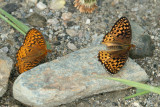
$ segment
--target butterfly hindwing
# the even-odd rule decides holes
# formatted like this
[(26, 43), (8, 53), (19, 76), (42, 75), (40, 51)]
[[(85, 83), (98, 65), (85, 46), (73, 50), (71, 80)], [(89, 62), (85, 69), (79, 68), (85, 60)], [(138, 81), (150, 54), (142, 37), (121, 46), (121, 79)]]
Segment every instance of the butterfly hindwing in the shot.
[[(114, 74), (118, 72), (124, 65), (128, 58), (128, 53), (126, 52), (122, 54), (115, 54), (111, 52), (109, 53), (106, 51), (100, 51), (99, 54), (99, 59), (101, 62), (110, 73)], [(120, 51), (119, 53), (121, 53)]]
[[(24, 58), (20, 59), (16, 65), (17, 66), (18, 66), (20, 74), (21, 73), (22, 73), (26, 71), (31, 69), (36, 66), (45, 58), (45, 54), (44, 54), (40, 56), (35, 57), (37, 58), (33, 57), (33, 59), (31, 59), (32, 57), (29, 58), (29, 59), (25, 57)], [(29, 60), (30, 59), (32, 60)]]

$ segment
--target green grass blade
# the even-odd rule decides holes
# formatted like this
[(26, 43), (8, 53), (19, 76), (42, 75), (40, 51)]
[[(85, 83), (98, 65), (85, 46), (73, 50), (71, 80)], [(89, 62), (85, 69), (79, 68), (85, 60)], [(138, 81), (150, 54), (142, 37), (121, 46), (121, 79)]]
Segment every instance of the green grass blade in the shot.
[(46, 42), (47, 49), (50, 50), (51, 50), (51, 47), (48, 41), (44, 41)]
[(145, 90), (138, 88), (136, 88), (136, 93), (140, 93), (145, 91)]
[(139, 96), (150, 93), (150, 91), (148, 91), (144, 90), (144, 91), (134, 94), (130, 96), (128, 96), (124, 98), (126, 100), (134, 97)]
[[(137, 93), (130, 96), (125, 97), (125, 99), (128, 99), (138, 96), (150, 93), (150, 91), (148, 91), (141, 89), (137, 88), (136, 92)], [(159, 86), (158, 88), (160, 88)]]
[[(130, 86), (142, 89), (148, 91), (153, 92), (159, 94), (160, 94), (160, 89), (157, 87), (152, 86), (145, 84), (133, 81), (123, 79), (108, 77), (103, 77), (110, 80), (114, 80), (115, 81), (120, 82), (129, 86)], [(101, 77), (102, 79), (102, 76)]]
[[(27, 33), (30, 28), (18, 20), (8, 13), (2, 9), (0, 7), (0, 12), (1, 14), (6, 16), (8, 19), (12, 21), (12, 23), (13, 23), (20, 29), (24, 32)], [(15, 27), (15, 29), (16, 29), (16, 28)]]
[[(18, 20), (8, 13), (2, 9), (0, 7), (0, 18), (2, 19), (13, 27), (17, 30), (24, 35), (26, 35), (26, 34), (29, 30), (30, 28)], [(50, 43), (49, 45), (48, 41), (46, 41), (47, 49), (51, 50), (49, 49), (51, 49)], [(5, 14), (6, 17), (4, 17)]]
[(7, 19), (7, 18), (0, 14), (0, 18), (2, 19), (9, 24), (16, 29), (21, 33), (24, 35), (25, 35), (27, 34), (20, 29), (13, 23)]

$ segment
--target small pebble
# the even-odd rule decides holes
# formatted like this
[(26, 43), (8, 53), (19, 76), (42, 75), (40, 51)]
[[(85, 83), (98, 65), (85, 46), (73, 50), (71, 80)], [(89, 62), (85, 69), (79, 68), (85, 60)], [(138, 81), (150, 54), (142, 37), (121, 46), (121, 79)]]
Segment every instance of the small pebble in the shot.
[(52, 34), (47, 35), (49, 36), (49, 40), (52, 40)]
[(30, 25), (39, 27), (43, 27), (46, 26), (47, 22), (46, 24), (47, 21), (44, 16), (41, 15), (37, 13), (35, 13), (31, 14), (28, 18), (27, 16), (27, 21)]
[(37, 2), (37, 6), (36, 4), (37, 8), (40, 8), (38, 9), (43, 10), (48, 7), (44, 4), (45, 3), (40, 2), (38, 4)]
[(50, 9), (56, 10), (60, 10), (58, 9), (64, 8), (65, 2), (65, 0), (52, 0), (50, 3), (49, 8), (50, 6)]
[(11, 14), (12, 12), (16, 11), (19, 7), (19, 5), (15, 3), (10, 3), (6, 4), (3, 8), (4, 10)]
[(137, 7), (133, 8), (132, 7), (131, 11), (138, 11), (140, 9)]
[(71, 36), (72, 37), (77, 35), (77, 31), (76, 31), (72, 29), (66, 29), (67, 34)]
[(1, 34), (1, 37), (2, 41), (6, 40), (8, 38), (8, 34)]
[(26, 0), (26, 2), (27, 4), (34, 3), (36, 4), (37, 2), (37, 0)]
[(133, 105), (131, 106), (136, 107), (141, 107), (139, 103), (137, 102), (135, 102), (131, 104)]
[(8, 51), (8, 47), (4, 47), (0, 49), (0, 52), (5, 53), (9, 52)]
[(76, 30), (79, 30), (81, 28), (79, 27), (81, 26), (78, 25), (74, 26), (75, 31)]
[(53, 18), (55, 19), (48, 19), (47, 22), (49, 24), (55, 25), (59, 23), (60, 22), (56, 19), (58, 18)]
[(86, 22), (86, 24), (90, 24), (90, 19), (87, 19)]
[(117, 5), (119, 2), (119, 0), (113, 0), (111, 4), (113, 6)]
[(63, 13), (61, 18), (65, 21), (67, 21), (71, 19), (72, 15), (72, 13), (70, 12), (66, 12), (68, 13)]
[(32, 13), (33, 11), (33, 9), (30, 9), (29, 12)]
[(67, 45), (69, 49), (74, 50), (72, 51), (77, 50), (77, 48), (74, 44), (69, 42)]

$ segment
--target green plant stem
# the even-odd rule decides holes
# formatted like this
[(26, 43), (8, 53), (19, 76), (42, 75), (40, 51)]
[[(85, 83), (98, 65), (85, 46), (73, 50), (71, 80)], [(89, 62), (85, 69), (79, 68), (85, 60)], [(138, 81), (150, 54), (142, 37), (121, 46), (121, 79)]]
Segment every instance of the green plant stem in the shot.
[(0, 14), (0, 18), (7, 22), (9, 24), (16, 29), (21, 33), (24, 35), (25, 35), (27, 34), (20, 29), (13, 23), (7, 19), (7, 18)]
[(5, 16), (11, 21), (13, 22), (11, 23), (13, 23), (20, 29), (24, 32), (27, 33), (30, 28), (15, 18), (4, 10), (0, 8), (0, 13)]
[[(9, 24), (17, 30), (22, 34), (25, 36), (26, 34), (30, 29), (30, 28), (15, 18), (4, 10), (0, 8), (0, 18)], [(50, 49), (51, 48), (49, 43), (46, 41), (47, 47), (47, 49)]]
[(135, 87), (141, 89), (151, 92), (153, 92), (159, 94), (160, 94), (160, 89), (157, 87), (152, 86), (145, 84), (144, 84), (137, 82), (123, 79), (109, 77), (99, 76), (96, 77), (103, 78), (110, 80), (114, 80), (115, 81), (120, 82), (129, 86)]
[(152, 86), (145, 84), (140, 83), (133, 81), (122, 79), (116, 78), (112, 78), (110, 77), (105, 79), (113, 80), (123, 83), (130, 86), (142, 89), (148, 91), (153, 92), (159, 94), (160, 94), (160, 89), (157, 87)]
[(150, 91), (142, 91), (144, 92), (137, 93), (130, 96), (125, 97), (124, 99), (126, 100), (134, 97), (139, 96), (150, 93)]

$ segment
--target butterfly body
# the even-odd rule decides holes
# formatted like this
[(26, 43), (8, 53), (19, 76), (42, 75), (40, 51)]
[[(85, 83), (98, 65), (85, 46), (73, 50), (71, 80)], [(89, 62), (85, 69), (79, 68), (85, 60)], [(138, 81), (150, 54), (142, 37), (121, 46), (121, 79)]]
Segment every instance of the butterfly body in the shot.
[(117, 73), (124, 65), (126, 61), (128, 58), (129, 50), (132, 49), (130, 48), (135, 46), (131, 44), (131, 36), (132, 38), (131, 31), (131, 27), (129, 22), (127, 18), (125, 17), (121, 17), (115, 24), (112, 28), (110, 32), (106, 34), (104, 38), (103, 39), (102, 44), (105, 44), (108, 48), (110, 50), (105, 51), (105, 50), (99, 52), (98, 56), (99, 58), (99, 62), (100, 60), (103, 65), (104, 63), (104, 65), (109, 72), (113, 74)]
[(33, 28), (34, 29), (30, 29), (26, 35), (25, 39), (23, 44), (18, 51), (16, 57), (17, 55), (17, 60), (16, 67), (18, 67), (20, 73), (22, 73), (26, 71), (31, 69), (36, 66), (43, 60), (44, 60), (48, 52), (50, 52), (50, 50), (47, 50), (47, 49), (44, 37), (43, 36), (38, 30)]

